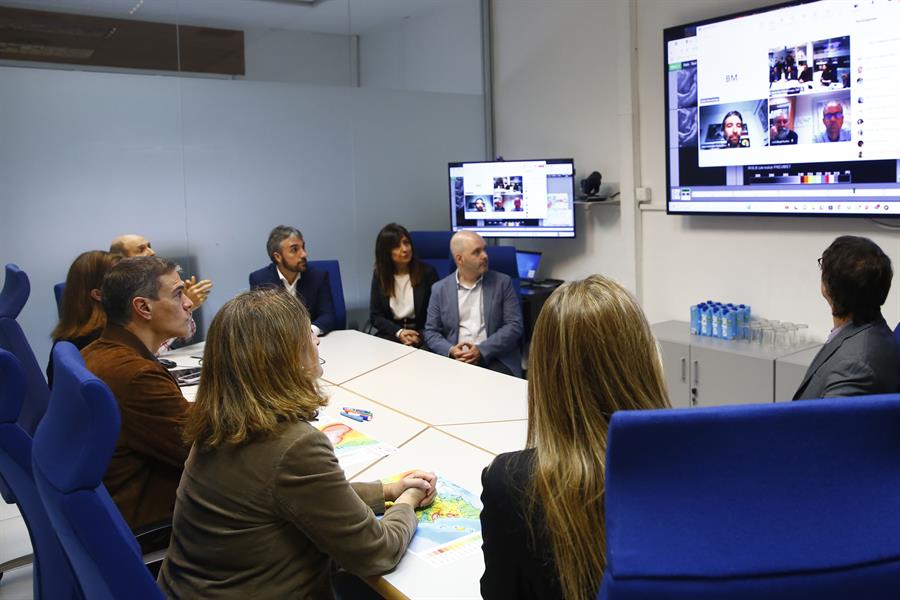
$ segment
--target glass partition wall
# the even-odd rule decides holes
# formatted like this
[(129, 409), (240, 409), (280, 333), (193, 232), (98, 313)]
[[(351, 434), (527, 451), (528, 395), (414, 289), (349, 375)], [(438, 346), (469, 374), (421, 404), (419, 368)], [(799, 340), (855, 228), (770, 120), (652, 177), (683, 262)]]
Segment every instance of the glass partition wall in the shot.
[(20, 319), (41, 363), (46, 359), (56, 315), (52, 284), (63, 281), (71, 261), (82, 251), (107, 248), (113, 236), (137, 232), (149, 238), (158, 254), (179, 260), (187, 276), (213, 279), (215, 288), (197, 315), (202, 335), (216, 309), (247, 286), (248, 273), (268, 263), (264, 241), (276, 224), (294, 225), (303, 231), (311, 259), (339, 259), (351, 327), (366, 321), (375, 235), (384, 224), (396, 220), (411, 229), (440, 229), (448, 226), (446, 163), (487, 159), (482, 0), (31, 0), (0, 3), (0, 261), (18, 263), (31, 277), (32, 295)]

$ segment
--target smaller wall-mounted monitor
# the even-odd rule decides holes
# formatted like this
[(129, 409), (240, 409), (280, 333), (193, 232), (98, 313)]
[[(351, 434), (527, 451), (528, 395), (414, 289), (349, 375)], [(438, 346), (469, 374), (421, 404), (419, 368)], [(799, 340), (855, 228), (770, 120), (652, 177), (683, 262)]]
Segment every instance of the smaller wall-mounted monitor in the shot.
[(572, 159), (544, 159), (538, 160), (449, 163), (449, 193), (452, 231), (473, 230), (485, 237), (575, 238), (574, 189), (574, 163)]

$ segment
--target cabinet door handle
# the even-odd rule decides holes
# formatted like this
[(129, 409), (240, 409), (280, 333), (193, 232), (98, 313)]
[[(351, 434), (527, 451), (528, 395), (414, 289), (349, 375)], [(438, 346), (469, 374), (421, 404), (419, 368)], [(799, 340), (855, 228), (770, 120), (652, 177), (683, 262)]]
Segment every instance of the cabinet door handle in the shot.
[(693, 374), (694, 386), (699, 385), (699, 361), (695, 360), (694, 362), (693, 360)]
[(687, 381), (686, 369), (687, 363), (687, 359), (683, 357), (681, 359), (681, 379), (682, 383)]

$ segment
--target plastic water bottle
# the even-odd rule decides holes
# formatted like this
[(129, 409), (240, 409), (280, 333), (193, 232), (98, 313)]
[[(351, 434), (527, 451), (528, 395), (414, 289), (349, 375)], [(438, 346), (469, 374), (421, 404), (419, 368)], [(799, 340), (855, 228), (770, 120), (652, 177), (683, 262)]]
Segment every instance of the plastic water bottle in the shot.
[(717, 338), (721, 338), (721, 332), (722, 308), (717, 306), (712, 310), (712, 321), (711, 336)]
[(700, 305), (692, 305), (690, 308), (690, 333), (693, 335), (700, 335)]
[(738, 306), (733, 309), (732, 312), (734, 316), (734, 339), (741, 339), (745, 336), (743, 334), (745, 325), (744, 318), (744, 311)]
[(721, 338), (731, 340), (735, 339), (736, 331), (736, 312), (731, 310), (725, 309), (722, 316), (721, 327)]
[(700, 335), (707, 336), (711, 336), (711, 317), (712, 307), (708, 304), (701, 304), (700, 315)]

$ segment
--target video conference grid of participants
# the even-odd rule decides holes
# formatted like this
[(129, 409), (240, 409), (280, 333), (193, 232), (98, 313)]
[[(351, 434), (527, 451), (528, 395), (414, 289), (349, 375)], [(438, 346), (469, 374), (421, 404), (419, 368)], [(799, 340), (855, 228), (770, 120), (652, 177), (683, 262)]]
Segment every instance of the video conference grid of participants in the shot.
[(779, 213), (797, 211), (869, 214), (874, 210), (900, 215), (900, 131), (900, 97), (896, 86), (900, 72), (900, 41), (897, 36), (898, 12), (894, 1), (823, 0), (666, 32), (670, 211)]

